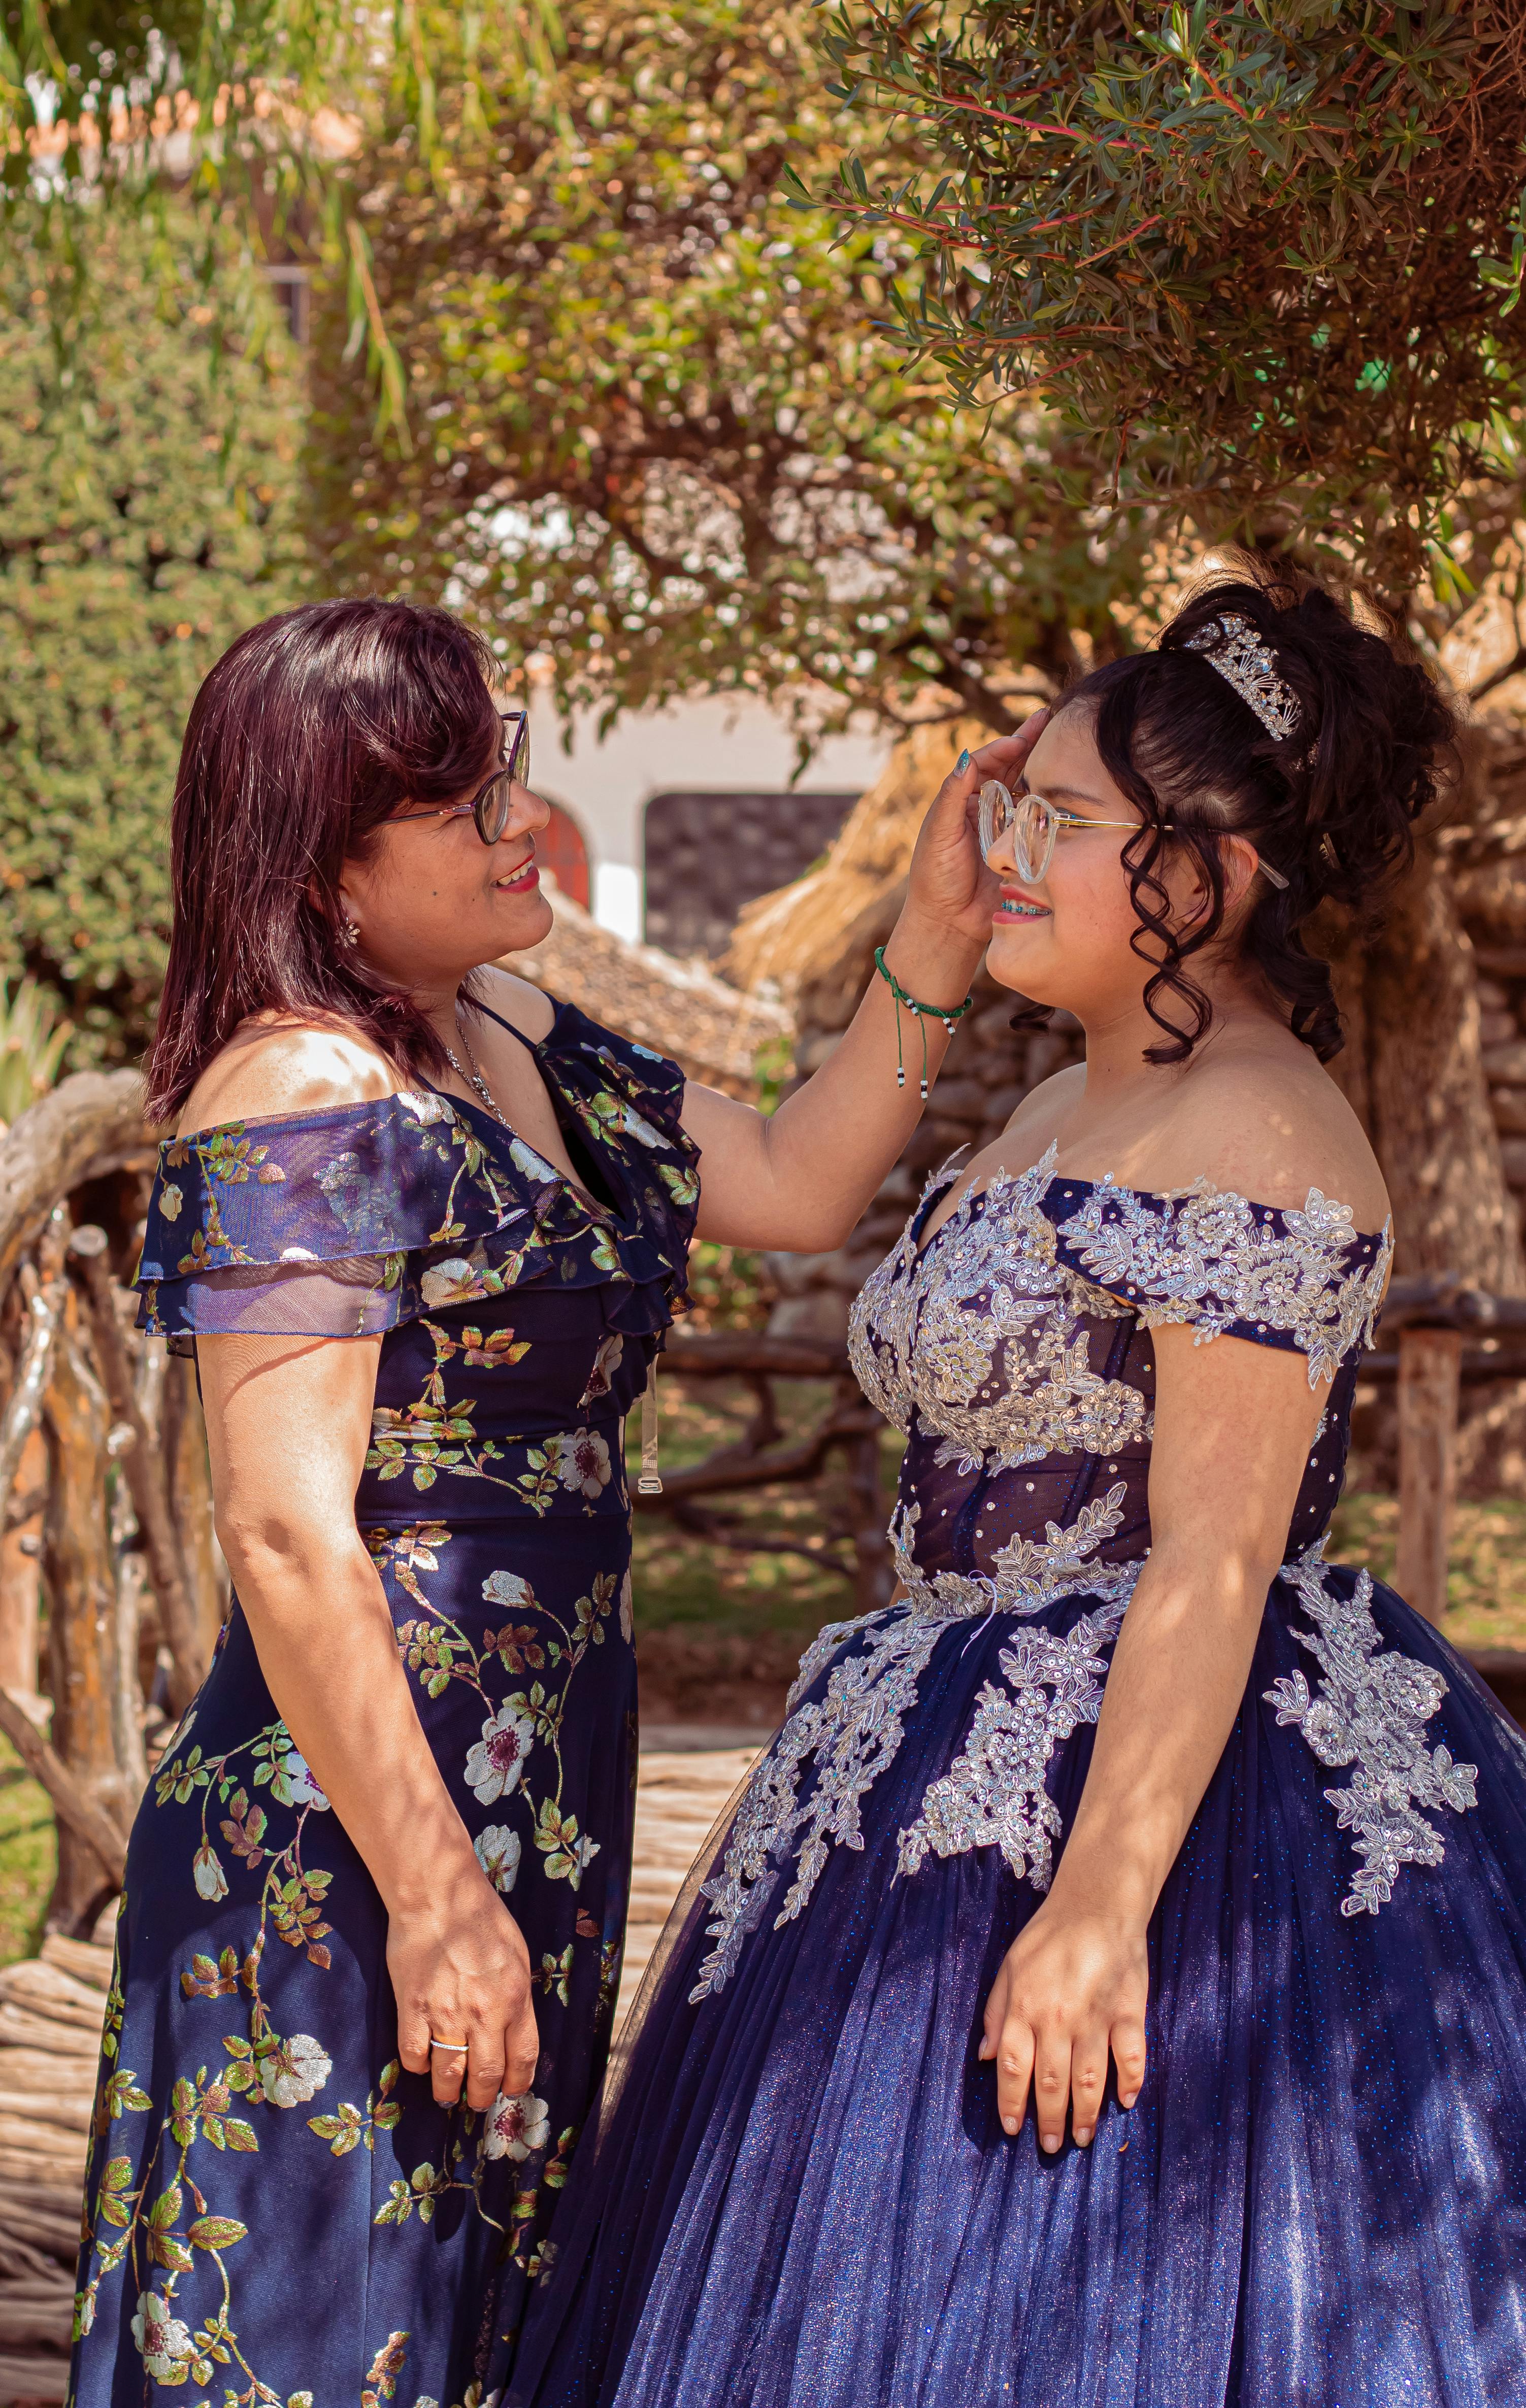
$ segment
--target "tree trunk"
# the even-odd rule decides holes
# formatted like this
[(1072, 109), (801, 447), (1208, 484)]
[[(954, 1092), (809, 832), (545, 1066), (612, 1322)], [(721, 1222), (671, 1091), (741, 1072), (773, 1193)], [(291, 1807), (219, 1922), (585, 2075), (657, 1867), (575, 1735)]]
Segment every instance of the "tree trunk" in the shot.
[(1379, 940), (1367, 953), (1362, 988), (1366, 1074), (1373, 1136), (1393, 1203), (1398, 1272), (1450, 1269), (1467, 1283), (1509, 1295), (1526, 1292), (1519, 1211), (1506, 1184), (1482, 1064), (1474, 950), (1458, 916), (1449, 882), (1424, 852), (1400, 893)]
[[(52, 1362), (46, 1420), (51, 1477), (45, 1524), (44, 1562), (50, 1606), (49, 1659), (54, 1707), (51, 1744), (82, 1792), (124, 1829), (137, 1804), (119, 1770), (112, 1710), (117, 1650), (117, 1596), (105, 1483), (109, 1410), (104, 1390), (85, 1354), (78, 1323), (78, 1302), (71, 1296)], [(111, 1891), (96, 1856), (61, 1820), (58, 1832), (58, 1871), (48, 1916), (49, 1928), (86, 1938)]]
[(171, 1513), (203, 1653), (209, 1663), (227, 1609), (227, 1581), (214, 1529), (213, 1504), (205, 1421), (193, 1360), (171, 1355), (166, 1362), (162, 1424), (164, 1465)]

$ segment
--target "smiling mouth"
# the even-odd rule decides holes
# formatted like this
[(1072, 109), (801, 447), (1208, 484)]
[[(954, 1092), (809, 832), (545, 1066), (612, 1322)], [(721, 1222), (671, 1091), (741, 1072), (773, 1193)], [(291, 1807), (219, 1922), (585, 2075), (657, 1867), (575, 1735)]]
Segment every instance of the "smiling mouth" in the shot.
[(499, 891), (514, 893), (526, 891), (538, 882), (539, 875), (533, 852), (514, 871), (494, 882)]
[(1003, 889), (1000, 906), (992, 918), (998, 923), (1015, 920), (1037, 920), (1053, 915), (1048, 909), (1017, 891)]

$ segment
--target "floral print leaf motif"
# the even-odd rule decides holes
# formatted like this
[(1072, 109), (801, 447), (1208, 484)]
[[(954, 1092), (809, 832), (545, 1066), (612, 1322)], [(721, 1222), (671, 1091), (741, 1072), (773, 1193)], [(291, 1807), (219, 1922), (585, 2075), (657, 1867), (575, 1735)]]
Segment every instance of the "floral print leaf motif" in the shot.
[(562, 2005), (567, 2006), (569, 1999), (569, 1986), (574, 1953), (574, 1943), (569, 1943), (557, 1955), (543, 1953), (540, 1967), (531, 1978), (549, 1998), (554, 1991)]
[(1464, 1811), (1476, 1805), (1476, 1767), (1454, 1762), (1447, 1747), (1427, 1748), (1425, 1726), (1447, 1691), (1439, 1671), (1385, 1647), (1371, 1611), (1371, 1573), (1360, 1571), (1351, 1598), (1343, 1598), (1328, 1578), (1321, 1541), (1282, 1570), (1316, 1628), (1294, 1633), (1320, 1666), (1322, 1677), (1314, 1694), (1302, 1671), (1280, 1676), (1263, 1698), (1275, 1708), (1278, 1725), (1295, 1725), (1320, 1763), (1354, 1769), (1348, 1784), (1323, 1792), (1336, 1811), (1338, 1828), (1354, 1830), (1353, 1852), (1362, 1861), (1340, 1907), (1344, 1916), (1379, 1913), (1406, 1862), (1432, 1867), (1444, 1861), (1444, 1839), (1417, 1809)]
[(585, 1833), (580, 1834), (576, 1814), (564, 1814), (554, 1799), (543, 1799), (535, 1830), (535, 1845), (546, 1857), (545, 1871), (549, 1879), (566, 1879), (574, 1892), (579, 1888), (583, 1871), (599, 1850), (599, 1843)]
[(482, 2154), (491, 2160), (505, 2157), (519, 2163), (546, 2146), (550, 2139), (549, 2113), (546, 2102), (531, 2095), (511, 2098), (500, 2093), (487, 2112)]
[(382, 2401), (392, 2399), (396, 2389), (396, 2379), (404, 2365), (410, 2335), (407, 2330), (393, 2332), (375, 2357), (367, 2376), (361, 2398), (361, 2408), (381, 2408)]
[(1046, 1893), (1052, 1877), (1053, 1843), (1061, 1834), (1061, 1818), (1044, 1785), (1053, 1751), (1083, 1723), (1095, 1723), (1100, 1713), (1106, 1662), (1100, 1650), (1116, 1637), (1126, 1607), (1117, 1604), (1081, 1618), (1062, 1639), (1040, 1627), (1023, 1631), (998, 1659), (1013, 1694), (1006, 1695), (990, 1681), (983, 1684), (963, 1751), (942, 1778), (928, 1787), (917, 1819), (899, 1835), (898, 1872), (914, 1874), (930, 1852), (943, 1859), (984, 1846), (998, 1845), (1015, 1877)]

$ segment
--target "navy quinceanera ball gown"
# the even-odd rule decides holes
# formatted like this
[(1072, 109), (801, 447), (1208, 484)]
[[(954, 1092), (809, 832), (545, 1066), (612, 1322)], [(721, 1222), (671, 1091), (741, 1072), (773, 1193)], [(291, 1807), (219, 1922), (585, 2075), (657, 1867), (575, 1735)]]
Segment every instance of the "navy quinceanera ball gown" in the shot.
[[(1390, 1247), (1315, 1190), (1298, 1211), (1204, 1191), (1169, 1197), (1054, 1176), (1052, 1157), (967, 1199), (919, 1251), (940, 1180), (856, 1311), (855, 1356), (865, 1389), (909, 1436), (893, 1532), (905, 1592), (891, 1607), (825, 1632), (804, 1659), (787, 1718), (700, 1869), (560, 2208), (515, 2362), (494, 2361), (507, 2408), (1492, 2408), (1526, 2401), (1526, 1747), (1468, 1667), (1396, 1595), (1322, 1555), (1344, 1463), (1357, 1361), (1382, 1294)], [(1334, 1373), (1236, 1723), (1150, 1925), (1149, 2067), (1134, 2110), (1107, 2101), (1092, 2147), (1041, 2154), (1030, 2117), (1015, 2139), (998, 2124), (993, 2071), (975, 2058), (985, 2000), (1002, 1956), (1043, 1896), (1084, 1783), (1111, 1651), (1147, 1546), (1155, 1327), (1170, 1322), (1304, 1354), (1312, 1381)]]

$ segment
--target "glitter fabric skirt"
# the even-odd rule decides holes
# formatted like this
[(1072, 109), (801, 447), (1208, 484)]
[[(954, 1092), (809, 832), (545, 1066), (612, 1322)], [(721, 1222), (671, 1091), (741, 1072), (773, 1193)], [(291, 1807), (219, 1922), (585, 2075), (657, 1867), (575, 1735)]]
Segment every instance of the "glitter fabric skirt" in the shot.
[[(1147, 2080), (1131, 2113), (1109, 2097), (1092, 2147), (1042, 2155), (1030, 2122), (1013, 2139), (998, 2124), (992, 2071), (976, 2060), (984, 2001), (1002, 1955), (1040, 1901), (995, 1843), (928, 1852), (907, 1871), (903, 1838), (961, 1751), (1003, 1655), (1025, 1634), (1063, 1638), (1098, 1601), (1072, 1594), (1033, 1617), (948, 1625), (921, 1669), (900, 1743), (857, 1801), (860, 1845), (831, 1844), (799, 1913), (778, 1920), (799, 1868), (780, 1862), (722, 1986), (704, 1988), (716, 1904), (694, 1885), (553, 2226), (554, 2264), (536, 2285), (516, 2363), (498, 2365), (506, 2408), (1496, 2408), (1526, 2401), (1526, 1750), (1514, 1726), (1443, 1640), (1389, 1591), (1326, 1569), (1326, 1655), (1312, 1662), (1303, 1599), (1287, 1579), (1274, 1584), (1245, 1704), (1151, 1922)], [(1044, 1790), (1067, 1828), (1084, 1785), (1094, 1733), (1083, 1718), (1049, 1754)]]

